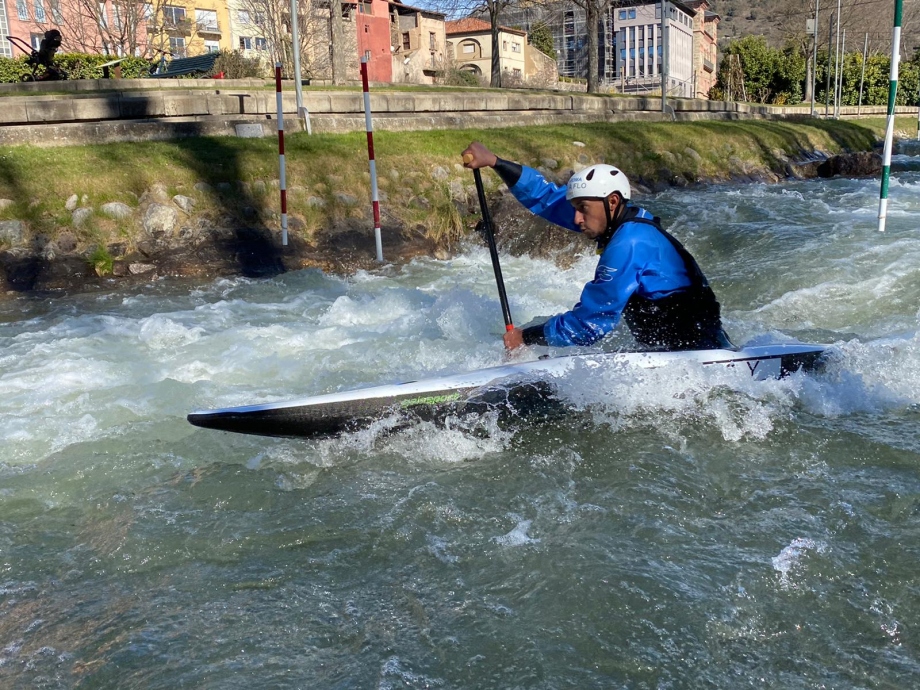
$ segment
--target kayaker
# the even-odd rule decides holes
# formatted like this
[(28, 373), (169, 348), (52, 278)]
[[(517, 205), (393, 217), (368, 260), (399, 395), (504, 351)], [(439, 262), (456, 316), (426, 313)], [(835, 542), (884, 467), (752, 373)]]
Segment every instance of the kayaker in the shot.
[(582, 346), (593, 344), (612, 331), (622, 317), (641, 347), (656, 350), (683, 350), (733, 348), (722, 326), (719, 303), (696, 261), (682, 245), (661, 227), (660, 219), (630, 202), (631, 192), (627, 176), (613, 165), (595, 164), (574, 174), (565, 187), (553, 184), (532, 168), (500, 158), (479, 142), (473, 142), (461, 153), (467, 169), (493, 167), (519, 202), (531, 212), (563, 228), (580, 232), (596, 242), (600, 257), (593, 280), (584, 287), (579, 301), (571, 310), (550, 318), (545, 323), (524, 328), (513, 328), (504, 335), (505, 346), (511, 350), (523, 345)]

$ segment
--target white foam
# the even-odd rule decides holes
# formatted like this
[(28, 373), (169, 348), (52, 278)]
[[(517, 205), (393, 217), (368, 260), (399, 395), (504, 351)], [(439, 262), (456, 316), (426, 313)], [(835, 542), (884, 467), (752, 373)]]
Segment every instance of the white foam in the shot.
[(775, 557), (771, 559), (774, 570), (780, 574), (780, 581), (783, 586), (788, 586), (792, 584), (791, 575), (809, 552), (824, 553), (827, 549), (826, 543), (807, 538), (796, 538)]

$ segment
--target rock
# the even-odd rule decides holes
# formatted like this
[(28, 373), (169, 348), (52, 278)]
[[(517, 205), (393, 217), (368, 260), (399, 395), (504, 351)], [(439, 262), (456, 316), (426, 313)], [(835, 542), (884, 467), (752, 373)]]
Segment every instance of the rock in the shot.
[(176, 209), (172, 207), (157, 203), (152, 203), (148, 208), (143, 219), (142, 224), (148, 235), (153, 236), (167, 234), (171, 234), (178, 221), (178, 213)]
[(264, 195), (267, 190), (267, 186), (265, 182), (261, 180), (257, 180), (252, 183), (252, 189), (253, 193), (260, 195)]
[(582, 142), (578, 141), (573, 141), (572, 144), (577, 147), (582, 147), (582, 148), (586, 146), (586, 144)]
[(132, 208), (122, 202), (109, 202), (101, 206), (100, 210), (103, 215), (116, 220), (122, 220), (130, 218), (133, 214)]
[(343, 204), (347, 206), (352, 206), (356, 204), (358, 200), (355, 196), (341, 192), (337, 192), (335, 195), (336, 200)]
[(396, 169), (394, 168), (389, 170), (389, 175), (392, 180), (397, 181), (400, 179), (400, 172)]
[(555, 170), (559, 165), (557, 160), (550, 158), (543, 158), (542, 161), (542, 165), (546, 168), (550, 170)]
[(311, 196), (307, 198), (306, 202), (308, 206), (316, 208), (324, 208), (326, 205), (326, 201), (319, 197)]
[(8, 208), (14, 204), (13, 200), (2, 198), (0, 198), (0, 212)]
[(73, 194), (66, 200), (65, 205), (65, 209), (72, 212), (77, 208), (79, 201), (78, 195)]
[(462, 180), (458, 179), (453, 179), (449, 184), (450, 195), (453, 200), (466, 202), (467, 198), (467, 192)]
[(94, 214), (93, 209), (88, 207), (81, 207), (73, 211), (72, 216), (72, 223), (74, 227), (79, 228), (84, 226)]
[(837, 176), (854, 177), (870, 177), (880, 175), (882, 168), (882, 159), (876, 152), (857, 152), (849, 154), (841, 154), (833, 156), (817, 166), (817, 173), (822, 179)]
[(190, 215), (193, 213), (196, 202), (195, 200), (187, 196), (181, 195), (174, 195), (173, 201), (181, 210)]
[(43, 248), (41, 252), (42, 259), (46, 261), (53, 261), (59, 255), (60, 251), (56, 244), (52, 241), (47, 243)]
[(698, 163), (702, 161), (700, 154), (691, 147), (686, 147), (683, 153), (693, 160)]
[(201, 193), (211, 193), (215, 190), (211, 185), (205, 182), (199, 182), (194, 185), (195, 190)]
[(409, 207), (425, 210), (430, 210), (431, 206), (430, 202), (427, 198), (420, 196), (414, 196), (409, 202)]
[(80, 201), (81, 205), (85, 205), (84, 206), (89, 204), (89, 199), (88, 195), (84, 194), (83, 194)]
[(167, 187), (161, 183), (157, 183), (152, 186), (148, 192), (149, 196), (157, 201), (166, 202), (169, 197)]
[(25, 227), (23, 222), (18, 220), (9, 220), (7, 221), (0, 221), (0, 241), (11, 246), (15, 246), (22, 243), (25, 231)]
[(448, 179), (449, 175), (448, 170), (441, 166), (435, 166), (431, 172), (431, 176), (434, 180), (441, 181)]
[(580, 154), (577, 158), (577, 161), (581, 164), (586, 166), (590, 164), (591, 160), (591, 159), (588, 155), (584, 154)]
[(77, 247), (77, 239), (70, 231), (62, 231), (57, 238), (57, 244), (61, 251), (67, 253), (73, 252)]
[(128, 272), (132, 275), (139, 275), (149, 273), (156, 270), (156, 266), (149, 263), (143, 263), (138, 262), (128, 264)]

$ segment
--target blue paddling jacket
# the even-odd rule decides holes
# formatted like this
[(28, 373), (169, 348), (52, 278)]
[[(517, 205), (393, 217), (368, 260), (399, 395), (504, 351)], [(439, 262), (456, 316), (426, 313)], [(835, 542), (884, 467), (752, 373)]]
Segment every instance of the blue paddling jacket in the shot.
[[(661, 228), (659, 219), (642, 208), (627, 203), (627, 208), (598, 241), (599, 260), (593, 280), (585, 285), (578, 303), (570, 310), (549, 319), (546, 323), (523, 329), (524, 344), (544, 344), (553, 346), (588, 345), (595, 343), (614, 329), (622, 317), (639, 343), (648, 348), (678, 350), (732, 347), (721, 327), (719, 304), (695, 260), (678, 241)], [(499, 159), (495, 168), (519, 202), (534, 214), (569, 230), (581, 231), (574, 223), (574, 209), (566, 199), (566, 188), (553, 184), (531, 168)]]

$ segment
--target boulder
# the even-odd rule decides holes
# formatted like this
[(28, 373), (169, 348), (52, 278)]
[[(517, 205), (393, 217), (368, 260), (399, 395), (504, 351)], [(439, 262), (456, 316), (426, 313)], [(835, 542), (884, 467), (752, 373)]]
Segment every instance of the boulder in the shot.
[(0, 221), (0, 241), (11, 246), (19, 245), (23, 241), (25, 230), (24, 222), (17, 220), (9, 220), (7, 221)]
[(817, 175), (823, 178), (828, 178), (837, 176), (852, 177), (873, 177), (881, 174), (882, 166), (881, 156), (874, 152), (857, 152), (855, 153), (839, 154), (831, 157), (816, 167)]
[(100, 210), (103, 215), (116, 220), (124, 220), (130, 218), (133, 213), (131, 207), (126, 204), (119, 202), (109, 202), (101, 206)]
[(142, 223), (145, 231), (149, 236), (167, 235), (172, 233), (178, 221), (178, 213), (176, 209), (172, 207), (157, 203), (151, 203), (144, 215)]

